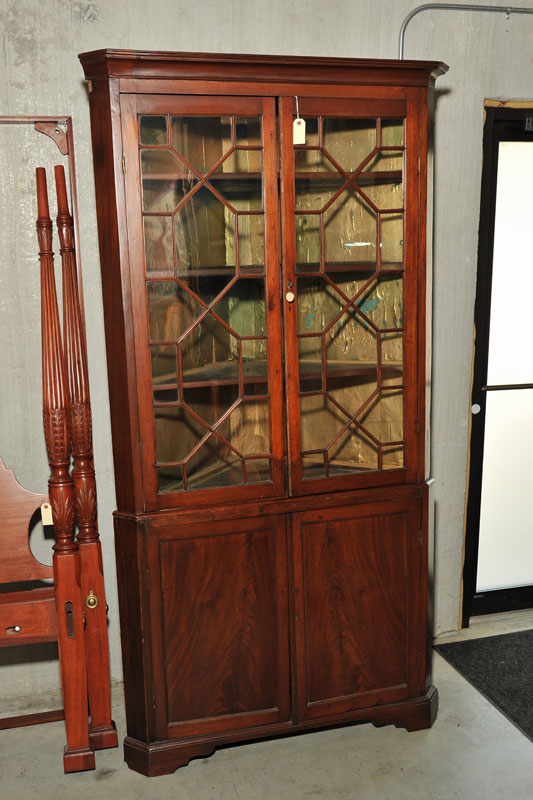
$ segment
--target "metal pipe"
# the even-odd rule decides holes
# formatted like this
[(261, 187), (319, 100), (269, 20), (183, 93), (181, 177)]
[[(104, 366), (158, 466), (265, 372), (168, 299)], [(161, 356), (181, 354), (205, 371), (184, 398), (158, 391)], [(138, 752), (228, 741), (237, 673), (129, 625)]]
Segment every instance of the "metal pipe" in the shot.
[(419, 6), (412, 10), (405, 18), (400, 29), (398, 53), (398, 58), (403, 60), (404, 41), (405, 29), (413, 17), (422, 11), (434, 9), (439, 10), (476, 11), (505, 13), (508, 20), (510, 17), (511, 13), (533, 14), (533, 8), (523, 8), (507, 6), (476, 5), (470, 4), (432, 3), (428, 3)]

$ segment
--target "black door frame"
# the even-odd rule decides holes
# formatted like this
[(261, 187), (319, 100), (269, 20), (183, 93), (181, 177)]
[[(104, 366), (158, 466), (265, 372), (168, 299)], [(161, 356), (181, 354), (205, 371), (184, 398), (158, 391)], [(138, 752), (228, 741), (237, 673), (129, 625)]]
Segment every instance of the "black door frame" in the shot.
[(463, 579), (462, 627), (469, 627), (470, 616), (533, 607), (533, 586), (476, 593), (479, 541), (479, 534), (486, 407), (486, 391), (488, 360), (495, 215), (499, 142), (504, 141), (533, 141), (533, 108), (498, 106), (486, 106), (485, 111), (479, 233), (476, 296), (474, 317), (475, 333), (475, 351), (473, 371), (471, 404), (479, 404), (481, 411), (471, 417), (470, 442), (470, 458)]

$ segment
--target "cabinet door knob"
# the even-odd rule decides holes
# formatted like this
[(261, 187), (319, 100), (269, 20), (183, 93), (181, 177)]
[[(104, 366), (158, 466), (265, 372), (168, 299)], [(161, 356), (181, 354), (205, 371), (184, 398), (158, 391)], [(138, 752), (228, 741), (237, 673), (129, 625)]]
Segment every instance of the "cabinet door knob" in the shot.
[(295, 295), (292, 291), (288, 291), (285, 296), (287, 301), (287, 302), (292, 303), (295, 299)]

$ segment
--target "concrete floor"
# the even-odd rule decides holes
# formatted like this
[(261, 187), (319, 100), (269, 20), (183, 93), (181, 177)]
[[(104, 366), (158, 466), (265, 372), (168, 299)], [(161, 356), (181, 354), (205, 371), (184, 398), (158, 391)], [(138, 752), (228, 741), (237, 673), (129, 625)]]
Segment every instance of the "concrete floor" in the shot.
[[(172, 775), (149, 779), (130, 771), (122, 760), (122, 749), (97, 752), (96, 771), (65, 776), (62, 771), (63, 722), (0, 732), (0, 797), (4, 800), (150, 800), (341, 800), (504, 800), (531, 800), (533, 796), (533, 743), (522, 734), (438, 655), (434, 656), (434, 681), (440, 692), (440, 712), (432, 730), (410, 733), (391, 727), (377, 729), (368, 724), (219, 749), (208, 759), (197, 759)], [(509, 626), (509, 615), (481, 619), (459, 638), (533, 627), (532, 612), (520, 612)], [(125, 734), (124, 713), (120, 689), (114, 692), (114, 717), (121, 737)]]

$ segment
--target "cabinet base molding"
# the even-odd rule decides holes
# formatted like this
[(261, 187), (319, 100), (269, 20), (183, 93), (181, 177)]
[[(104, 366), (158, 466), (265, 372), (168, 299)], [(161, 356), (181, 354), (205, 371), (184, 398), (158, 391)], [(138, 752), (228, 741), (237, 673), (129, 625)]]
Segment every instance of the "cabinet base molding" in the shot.
[(391, 724), (411, 732), (430, 728), (436, 719), (438, 708), (438, 693), (435, 687), (431, 686), (425, 695), (402, 702), (354, 711), (341, 717), (333, 717), (296, 723), (285, 723), (246, 730), (232, 731), (214, 736), (199, 737), (194, 740), (173, 740), (148, 744), (127, 736), (124, 742), (124, 760), (131, 769), (149, 777), (153, 777), (172, 773), (180, 767), (187, 765), (191, 759), (210, 756), (218, 746), (238, 742), (251, 741), (313, 730), (339, 726), (349, 723), (368, 722), (380, 727)]

